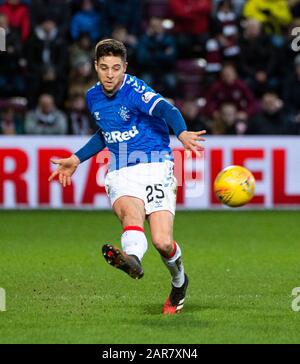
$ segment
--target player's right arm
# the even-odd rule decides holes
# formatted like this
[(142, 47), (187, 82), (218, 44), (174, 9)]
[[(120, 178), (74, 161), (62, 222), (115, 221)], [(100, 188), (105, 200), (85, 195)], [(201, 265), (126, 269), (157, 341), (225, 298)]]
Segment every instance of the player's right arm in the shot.
[(60, 183), (65, 187), (71, 184), (71, 178), (77, 168), (79, 164), (87, 160), (95, 155), (105, 148), (105, 144), (101, 129), (99, 129), (86, 144), (79, 150), (68, 158), (60, 159), (54, 160), (56, 159), (51, 160), (52, 163), (57, 165), (56, 169), (50, 176), (48, 180), (49, 182), (53, 180), (57, 175)]

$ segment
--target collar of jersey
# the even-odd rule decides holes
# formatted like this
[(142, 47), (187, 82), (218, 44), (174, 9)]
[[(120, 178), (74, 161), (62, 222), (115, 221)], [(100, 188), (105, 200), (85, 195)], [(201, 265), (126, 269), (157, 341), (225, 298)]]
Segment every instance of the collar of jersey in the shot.
[(127, 78), (127, 73), (126, 75), (125, 73), (123, 82), (119, 89), (117, 89), (114, 93), (110, 94), (106, 93), (103, 88), (101, 84), (99, 83), (101, 82), (96, 83), (101, 87), (103, 93), (108, 97), (113, 97), (118, 92), (122, 89), (125, 83)]

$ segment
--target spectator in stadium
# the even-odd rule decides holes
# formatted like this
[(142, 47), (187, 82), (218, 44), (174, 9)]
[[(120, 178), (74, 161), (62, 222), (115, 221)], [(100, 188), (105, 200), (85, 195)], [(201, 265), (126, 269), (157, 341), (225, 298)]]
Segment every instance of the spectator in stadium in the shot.
[(0, 5), (0, 13), (4, 14), (8, 17), (9, 27), (13, 30), (17, 30), (19, 33), (23, 42), (27, 42), (30, 32), (30, 17), (27, 5), (21, 3), (21, 0), (6, 0), (3, 5)]
[(68, 96), (72, 99), (76, 95), (82, 95), (84, 96), (88, 89), (94, 85), (96, 81), (96, 75), (89, 57), (83, 56), (78, 58), (74, 64), (74, 66), (70, 73), (69, 77), (68, 88)]
[(237, 57), (239, 53), (238, 36), (238, 28), (239, 24), (238, 22), (238, 18), (234, 10), (231, 0), (223, 0), (219, 2), (217, 10), (215, 15), (212, 19), (212, 24), (211, 28), (217, 33), (217, 37), (222, 49), (223, 59), (227, 61), (231, 60), (232, 62)]
[(209, 117), (218, 118), (218, 111), (223, 103), (233, 103), (236, 107), (238, 111), (238, 118), (241, 120), (247, 120), (249, 116), (253, 114), (255, 110), (255, 100), (253, 94), (246, 84), (241, 80), (238, 77), (235, 67), (230, 64), (225, 64), (221, 72), (220, 79), (215, 81), (211, 86), (208, 91), (206, 99), (206, 104), (204, 110), (205, 114)]
[(240, 42), (240, 59), (239, 63), (240, 73), (243, 79), (245, 80), (256, 96), (260, 97), (266, 90), (276, 86), (278, 82), (274, 76), (274, 71), (276, 67), (276, 52), (269, 36), (262, 33), (262, 27), (261, 23), (254, 19), (252, 19), (245, 22), (245, 27)]
[(67, 133), (68, 126), (66, 117), (64, 113), (58, 109), (57, 109), (55, 104), (54, 99), (51, 95), (47, 94), (42, 94), (39, 98), (37, 108), (27, 113), (25, 119), (25, 134), (48, 135), (62, 135)]
[(71, 20), (70, 28), (70, 32), (73, 40), (77, 40), (82, 32), (88, 33), (90, 37), (94, 43), (103, 35), (103, 18), (100, 13), (95, 9), (95, 5), (93, 0), (82, 0), (80, 6), (80, 10), (74, 14)]
[(55, 20), (61, 34), (66, 35), (67, 31), (69, 30), (69, 26), (71, 14), (70, 7), (70, 0), (30, 0), (30, 14), (31, 18), (32, 28), (34, 28), (39, 24), (41, 20), (48, 16)]
[[(241, 16), (244, 5), (247, 0), (231, 0), (232, 5), (234, 13), (239, 17)], [(213, 3), (214, 15), (217, 10), (219, 5), (223, 0), (213, 0)]]
[(211, 0), (170, 0), (169, 4), (172, 17), (175, 23), (175, 27), (174, 31), (176, 34), (176, 38), (179, 54), (180, 52), (182, 58), (198, 56), (203, 55), (205, 43), (208, 38), (210, 17), (212, 8)]
[(248, 0), (245, 4), (243, 10), (243, 14), (246, 18), (251, 19), (255, 19), (263, 24), (263, 28), (265, 32), (272, 34), (282, 34), (283, 30), (292, 22), (292, 16), (290, 8), (287, 0), (278, 0), (274, 1), (266, 0)]
[(235, 63), (240, 51), (238, 43), (238, 19), (233, 9), (232, 2), (231, 0), (222, 0), (218, 2), (216, 12), (212, 18), (210, 30), (210, 36), (205, 45), (206, 54), (205, 57), (207, 62), (206, 71), (206, 78), (209, 83), (213, 82), (221, 69), (223, 61), (230, 61)]
[(211, 124), (212, 134), (219, 135), (219, 134), (228, 135), (242, 135), (246, 133), (247, 127), (247, 123), (244, 119), (240, 120), (238, 117), (238, 111), (234, 103), (223, 103), (217, 113), (215, 113), (214, 118)]
[(0, 114), (0, 134), (5, 135), (13, 135), (24, 134), (24, 122), (22, 118), (17, 114), (13, 108), (8, 106), (8, 107), (4, 108)]
[(136, 66), (137, 62), (136, 59), (136, 55), (138, 43), (138, 39), (135, 35), (131, 34), (129, 34), (127, 30), (124, 26), (120, 25), (117, 25), (113, 30), (112, 35), (111, 33), (112, 38), (117, 40), (121, 42), (126, 46), (127, 52), (128, 61), (129, 65), (129, 69), (131, 73), (135, 73), (136, 71)]
[(289, 120), (288, 126), (288, 130), (289, 134), (291, 134), (300, 135), (300, 118), (299, 113), (293, 120), (289, 119), (288, 122)]
[(298, 18), (300, 17), (300, 0), (288, 0), (288, 2), (292, 15), (293, 19)]
[(75, 95), (70, 101), (70, 107), (68, 113), (68, 133), (75, 135), (88, 135), (95, 131), (93, 125), (92, 121), (88, 112), (87, 112), (85, 100), (84, 96), (80, 95)]
[(77, 41), (74, 42), (69, 49), (69, 64), (71, 69), (75, 68), (75, 67), (78, 62), (78, 60), (83, 58), (84, 57), (87, 59), (93, 60), (94, 56), (94, 51), (91, 38), (90, 37), (88, 33), (81, 33)]
[(286, 110), (288, 114), (291, 119), (296, 119), (294, 118), (300, 119), (300, 102), (299, 104), (300, 96), (300, 53), (295, 57), (293, 70), (285, 80), (283, 87), (283, 98)]
[(0, 52), (0, 97), (7, 97), (24, 95), (26, 91), (24, 75), (24, 67), (26, 62), (23, 56), (23, 44), (20, 36), (18, 31), (11, 29), (8, 25), (8, 19), (6, 15), (0, 13), (0, 28), (5, 29), (6, 37), (6, 52)]
[(173, 71), (175, 65), (176, 55), (176, 47), (174, 39), (171, 35), (165, 33), (162, 23), (162, 19), (153, 16), (149, 21), (149, 24), (146, 33), (140, 38), (137, 49), (137, 60), (141, 73), (141, 77), (151, 86), (156, 88), (160, 92), (164, 89), (165, 93), (170, 97), (172, 97), (176, 86), (176, 77)]
[(67, 56), (67, 45), (64, 39), (60, 36), (59, 31), (54, 20), (47, 16), (34, 30), (26, 48), (27, 52), (29, 77), (28, 88), (29, 103), (31, 107), (35, 105), (38, 97), (41, 93), (50, 93), (55, 97), (56, 103), (60, 106), (62, 106), (65, 95)]
[(205, 72), (206, 72), (207, 83), (210, 84), (214, 81), (215, 81), (218, 76), (219, 73), (222, 68), (222, 64), (223, 58), (220, 42), (218, 40), (216, 35), (214, 33), (214, 37), (208, 39), (205, 45), (205, 58), (207, 63), (206, 64)]
[(105, 31), (105, 35), (108, 36), (112, 33), (114, 28), (117, 26), (122, 26), (127, 29), (128, 33), (131, 35), (139, 36), (141, 29), (141, 22), (142, 2), (139, 0), (104, 0), (104, 9)]
[(284, 106), (283, 101), (279, 98), (277, 94), (273, 92), (267, 92), (262, 96), (261, 103), (261, 110), (255, 115), (249, 119), (248, 125), (247, 134), (270, 134), (274, 135), (291, 134), (294, 132), (289, 125), (283, 107)]
[(184, 100), (180, 109), (181, 112), (187, 125), (188, 130), (193, 131), (205, 129), (209, 134), (209, 130), (208, 126), (201, 117), (201, 112), (198, 100), (194, 99), (187, 99), (189, 100)]

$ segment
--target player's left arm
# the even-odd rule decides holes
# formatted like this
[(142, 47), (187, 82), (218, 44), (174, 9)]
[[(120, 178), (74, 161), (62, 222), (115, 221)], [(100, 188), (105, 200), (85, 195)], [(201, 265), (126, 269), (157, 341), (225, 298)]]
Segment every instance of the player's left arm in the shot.
[(185, 122), (179, 110), (164, 99), (162, 97), (152, 110), (152, 115), (161, 118), (165, 120), (166, 122), (173, 130), (178, 139), (181, 141), (188, 156), (190, 155), (192, 151), (196, 153), (196, 155), (200, 156), (199, 150), (203, 152), (204, 148), (199, 142), (206, 140), (201, 135), (206, 134), (206, 130), (196, 131), (197, 132), (187, 131), (187, 127)]

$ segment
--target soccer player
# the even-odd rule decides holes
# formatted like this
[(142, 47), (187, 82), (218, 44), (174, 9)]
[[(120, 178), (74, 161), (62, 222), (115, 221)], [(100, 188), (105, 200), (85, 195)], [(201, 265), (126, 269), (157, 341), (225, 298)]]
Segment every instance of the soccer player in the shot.
[(105, 180), (105, 185), (113, 210), (121, 222), (123, 229), (121, 240), (122, 250), (112, 244), (105, 244), (102, 248), (102, 254), (109, 264), (124, 271), (133, 278), (140, 279), (144, 274), (141, 264), (142, 259), (147, 249), (147, 240), (143, 230), (146, 217), (150, 227), (152, 243), (160, 254), (163, 262), (171, 273), (172, 281), (171, 291), (163, 307), (163, 314), (175, 314), (182, 310), (188, 284), (188, 278), (184, 271), (179, 243), (173, 240), (173, 225), (176, 203), (177, 182), (173, 172), (173, 157), (171, 152), (168, 125), (170, 126), (189, 154), (193, 151), (197, 154), (204, 149), (199, 142), (205, 139), (201, 136), (207, 131), (189, 132), (179, 111), (141, 80), (126, 73), (126, 49), (122, 42), (111, 39), (99, 41), (95, 49), (95, 68), (100, 81), (87, 92), (87, 105), (99, 128), (86, 145), (68, 158), (51, 161), (58, 166), (49, 178), (49, 182), (57, 176), (63, 187), (71, 184), (71, 177), (80, 164), (98, 153), (106, 147), (110, 150), (109, 170)]

